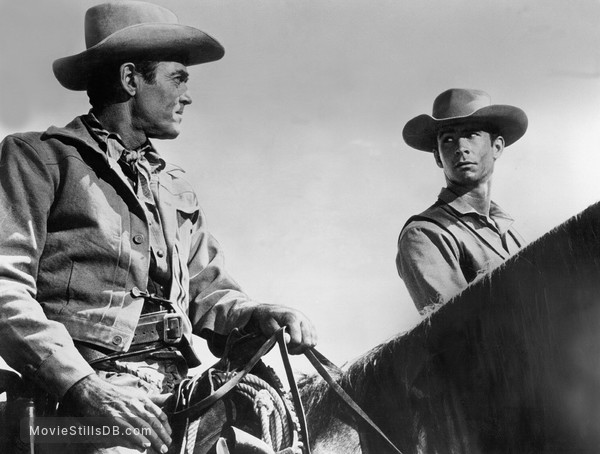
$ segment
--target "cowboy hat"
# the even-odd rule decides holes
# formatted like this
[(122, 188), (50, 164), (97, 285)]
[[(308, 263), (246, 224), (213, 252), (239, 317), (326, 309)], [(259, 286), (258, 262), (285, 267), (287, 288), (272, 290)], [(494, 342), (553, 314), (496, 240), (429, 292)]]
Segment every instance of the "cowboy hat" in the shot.
[(57, 79), (65, 88), (73, 90), (85, 90), (90, 75), (98, 65), (110, 62), (116, 62), (137, 58), (152, 60), (179, 61), (187, 66), (218, 60), (224, 55), (224, 49), (217, 41), (205, 33), (195, 28), (179, 24), (176, 15), (169, 10), (154, 4), (138, 1), (124, 0), (124, 1), (104, 3), (90, 8), (86, 13), (84, 26), (85, 32), (86, 50), (78, 54), (54, 60), (53, 70)]
[(469, 122), (481, 123), (493, 127), (504, 138), (505, 146), (509, 146), (523, 136), (527, 130), (528, 122), (526, 114), (519, 108), (507, 105), (492, 105), (490, 96), (481, 90), (465, 89), (449, 89), (438, 96), (435, 100), (433, 106), (432, 116), (424, 114), (417, 116), (406, 123), (402, 133), (405, 142), (410, 146), (419, 150), (430, 152), (437, 148), (437, 134), (441, 127)]

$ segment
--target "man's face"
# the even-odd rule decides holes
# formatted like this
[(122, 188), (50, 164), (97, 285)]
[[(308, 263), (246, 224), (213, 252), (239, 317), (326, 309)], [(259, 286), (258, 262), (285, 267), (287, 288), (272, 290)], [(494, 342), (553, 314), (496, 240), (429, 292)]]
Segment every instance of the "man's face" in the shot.
[(504, 147), (504, 141), (502, 137), (498, 137), (492, 141), (489, 133), (482, 130), (480, 125), (467, 124), (443, 128), (438, 134), (438, 149), (433, 151), (438, 166), (443, 169), (447, 182), (458, 186), (472, 188), (489, 181), (493, 173), (495, 160), (500, 156)]
[(184, 107), (192, 102), (187, 86), (188, 72), (183, 64), (176, 62), (160, 62), (156, 69), (155, 81), (151, 83), (146, 82), (139, 74), (136, 79), (138, 84), (132, 111), (132, 121), (135, 128), (144, 131), (147, 137), (161, 139), (174, 139), (179, 135)]

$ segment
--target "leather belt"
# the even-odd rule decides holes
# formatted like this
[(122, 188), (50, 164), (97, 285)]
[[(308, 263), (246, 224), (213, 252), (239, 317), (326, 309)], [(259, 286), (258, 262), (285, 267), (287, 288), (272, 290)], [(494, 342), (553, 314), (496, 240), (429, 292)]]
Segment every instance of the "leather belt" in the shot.
[[(141, 315), (137, 326), (135, 330), (131, 346), (127, 352), (113, 352), (94, 346), (79, 342), (75, 342), (76, 347), (89, 364), (94, 364), (112, 359), (120, 359), (145, 353), (148, 353), (169, 347), (176, 347), (189, 345), (183, 341), (183, 321), (181, 316), (177, 313), (169, 312), (167, 310)], [(190, 356), (188, 351), (184, 348), (186, 355)], [(199, 362), (197, 360), (194, 362), (192, 357), (191, 364)]]
[(131, 346), (136, 346), (157, 342), (162, 342), (167, 345), (174, 345), (181, 341), (183, 334), (183, 321), (181, 315), (165, 310), (141, 315), (135, 330)]
[(159, 304), (167, 309), (141, 315), (135, 330), (131, 346), (127, 352), (114, 352), (93, 345), (76, 342), (76, 346), (88, 363), (94, 364), (111, 359), (118, 359), (159, 350), (166, 347), (178, 347), (190, 367), (195, 367), (201, 364), (190, 344), (183, 334), (183, 317), (174, 310), (172, 303), (168, 300), (138, 289), (137, 287), (133, 287), (130, 294), (135, 298), (142, 298), (151, 302)]

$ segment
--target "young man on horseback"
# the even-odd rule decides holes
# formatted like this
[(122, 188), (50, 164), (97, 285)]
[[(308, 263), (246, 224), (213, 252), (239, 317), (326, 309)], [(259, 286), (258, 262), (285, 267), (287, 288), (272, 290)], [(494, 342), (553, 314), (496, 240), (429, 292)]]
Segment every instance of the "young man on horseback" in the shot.
[(432, 153), (438, 167), (442, 169), (447, 186), (441, 191), (435, 204), (420, 214), (409, 219), (400, 233), (396, 261), (398, 273), (404, 281), (417, 309), (423, 314), (437, 303), (442, 303), (459, 293), (478, 277), (492, 270), (524, 246), (524, 240), (512, 226), (514, 220), (491, 200), (492, 179), (495, 161), (500, 157), (505, 147), (511, 145), (525, 134), (528, 122), (526, 114), (518, 107), (491, 104), (490, 97), (484, 91), (467, 89), (449, 89), (434, 100), (432, 116), (424, 114), (411, 119), (403, 128), (403, 138), (408, 145), (418, 150)]
[[(182, 169), (164, 162), (150, 139), (175, 139), (179, 134), (184, 111), (192, 102), (188, 88), (189, 66), (221, 59), (225, 51), (217, 41), (200, 30), (180, 24), (172, 12), (156, 5), (134, 1), (122, 1), (90, 7), (85, 18), (86, 51), (54, 61), (54, 75), (67, 90), (86, 90), (93, 108), (64, 127), (7, 136), (0, 146), (0, 218), (3, 227), (0, 242), (0, 355), (15, 369), (62, 403), (63, 411), (81, 416), (110, 417), (120, 424), (122, 439), (109, 439), (118, 453), (148, 449), (165, 454), (171, 442), (171, 428), (161, 405), (189, 368), (199, 363), (191, 347), (192, 333), (213, 340), (238, 328), (270, 335), (282, 326), (288, 327), (290, 351), (297, 353), (316, 343), (316, 333), (310, 321), (296, 309), (255, 302), (245, 295), (224, 269), (222, 249), (206, 229), (205, 219), (192, 188), (184, 179)], [(78, 452), (95, 452), (98, 447), (71, 445)]]

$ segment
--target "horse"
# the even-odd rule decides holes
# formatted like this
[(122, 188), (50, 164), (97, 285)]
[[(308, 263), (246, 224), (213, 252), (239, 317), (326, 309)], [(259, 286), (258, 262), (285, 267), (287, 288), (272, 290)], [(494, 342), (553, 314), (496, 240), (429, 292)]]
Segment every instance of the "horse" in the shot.
[[(336, 381), (362, 408), (402, 453), (600, 453), (600, 203), (596, 203), (536, 240), (495, 270), (472, 284), (458, 296), (437, 308), (417, 326), (368, 351), (335, 375)], [(396, 453), (377, 433), (357, 418), (319, 376), (305, 376), (299, 383), (313, 454)]]

